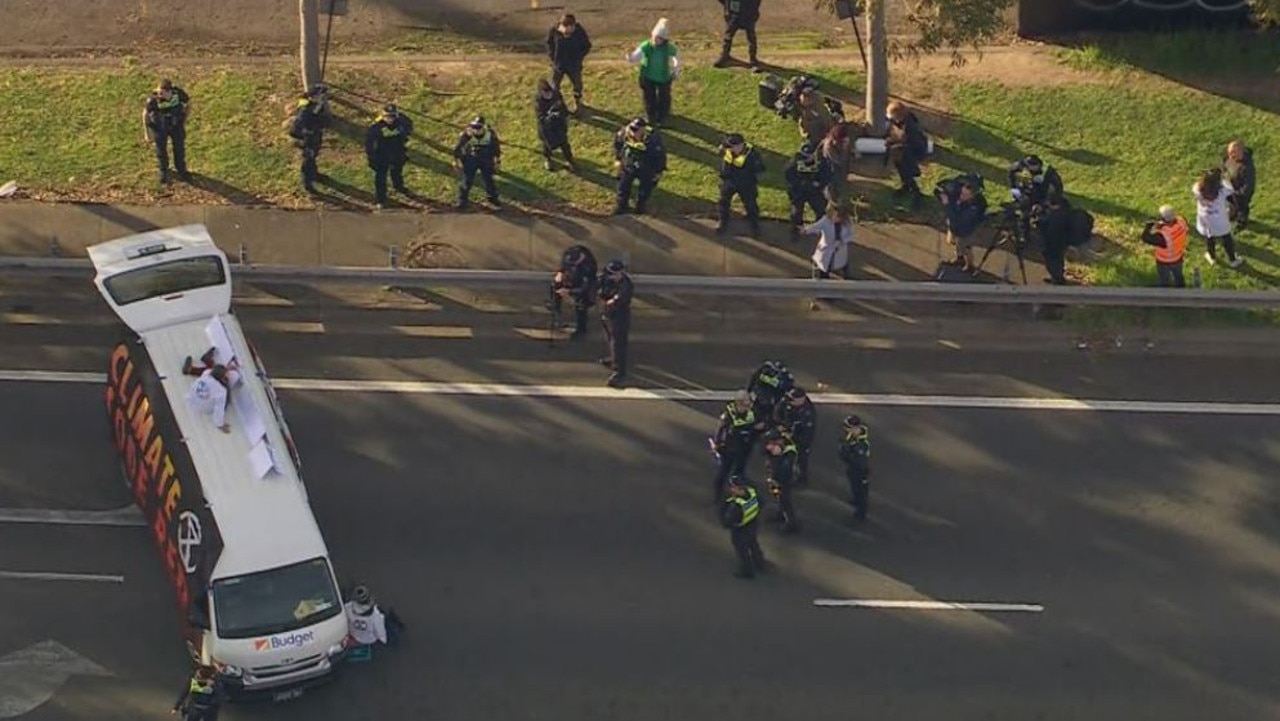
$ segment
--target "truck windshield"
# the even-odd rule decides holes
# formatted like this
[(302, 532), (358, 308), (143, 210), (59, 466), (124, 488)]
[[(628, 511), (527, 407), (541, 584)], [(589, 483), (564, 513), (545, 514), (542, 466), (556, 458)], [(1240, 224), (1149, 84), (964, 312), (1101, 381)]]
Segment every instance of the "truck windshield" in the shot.
[(326, 558), (317, 558), (301, 563), (252, 574), (218, 580), (213, 583), (212, 594), (218, 637), (236, 639), (282, 633), (318, 623), (343, 612)]
[(222, 285), (226, 281), (225, 268), (220, 258), (214, 254), (175, 260), (117, 274), (106, 279), (104, 285), (116, 304), (122, 306), (160, 296), (164, 296), (205, 287)]

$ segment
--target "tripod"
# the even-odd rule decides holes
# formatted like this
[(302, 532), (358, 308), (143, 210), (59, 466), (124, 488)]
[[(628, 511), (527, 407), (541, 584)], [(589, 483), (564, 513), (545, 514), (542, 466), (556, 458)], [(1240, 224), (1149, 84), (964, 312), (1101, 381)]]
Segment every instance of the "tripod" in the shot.
[[(1024, 215), (1029, 211), (1019, 203), (1002, 203), (1002, 218), (974, 272), (976, 274), (981, 271), (993, 251), (998, 247), (1002, 247), (1016, 256), (1023, 286), (1027, 284), (1024, 253), (1027, 243), (1023, 228), (1030, 223), (1024, 223)], [(1009, 280), (1006, 265), (1005, 280)]]

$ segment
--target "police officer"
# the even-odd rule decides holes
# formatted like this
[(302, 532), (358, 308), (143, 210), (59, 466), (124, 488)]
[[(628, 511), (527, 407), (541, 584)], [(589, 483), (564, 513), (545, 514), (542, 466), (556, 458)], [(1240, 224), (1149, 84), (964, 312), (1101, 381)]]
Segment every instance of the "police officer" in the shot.
[(844, 419), (842, 436), (839, 448), (839, 457), (845, 466), (850, 492), (850, 503), (853, 507), (855, 518), (859, 520), (866, 520), (869, 504), (869, 483), (871, 450), (869, 440), (869, 431), (858, 415), (850, 415)]
[(758, 529), (757, 522), (760, 510), (760, 500), (756, 490), (742, 477), (735, 475), (730, 481), (728, 488), (729, 494), (723, 501), (717, 500), (721, 505), (720, 514), (721, 523), (730, 530), (730, 539), (739, 563), (735, 576), (741, 578), (753, 578), (756, 572), (763, 572), (765, 568), (765, 558), (757, 537)]
[(146, 140), (154, 143), (161, 184), (170, 182), (169, 171), (168, 142), (172, 141), (174, 166), (180, 181), (190, 181), (185, 159), (185, 122), (189, 113), (190, 99), (187, 93), (168, 79), (163, 79), (147, 99), (143, 115), (144, 135)]
[(758, 48), (756, 27), (759, 17), (761, 0), (719, 0), (723, 7), (725, 27), (722, 39), (722, 51), (714, 66), (720, 68), (728, 67), (732, 62), (731, 56), (732, 44), (739, 29), (744, 31), (748, 40), (749, 65), (756, 73), (761, 71), (758, 59)]
[(635, 213), (644, 214), (650, 196), (667, 167), (667, 155), (659, 134), (642, 118), (637, 117), (617, 132), (614, 141), (615, 169), (618, 174), (617, 196), (614, 214), (619, 215), (628, 213), (632, 186), (638, 184)]
[(497, 208), (501, 207), (494, 176), (500, 167), (501, 151), (501, 142), (496, 132), (486, 122), (483, 116), (476, 116), (468, 125), (460, 135), (453, 151), (455, 167), (461, 169), (458, 190), (458, 210), (465, 210), (469, 203), (469, 194), (474, 183), (475, 175), (479, 173), (483, 182), (490, 204)]
[(718, 207), (718, 224), (715, 232), (722, 234), (727, 231), (730, 214), (730, 204), (735, 194), (741, 198), (751, 230), (752, 237), (758, 237), (760, 230), (760, 215), (758, 203), (758, 185), (759, 175), (764, 172), (764, 165), (759, 152), (737, 132), (727, 136), (721, 146), (720, 176), (721, 180)]
[(387, 103), (378, 119), (368, 127), (365, 142), (365, 150), (369, 166), (374, 172), (375, 195), (378, 208), (384, 208), (388, 203), (387, 180), (388, 173), (396, 191), (405, 195), (410, 194), (404, 183), (403, 169), (407, 159), (406, 145), (413, 131), (413, 124), (408, 117), (400, 113), (396, 105)]
[(803, 389), (794, 385), (785, 394), (782, 402), (775, 407), (774, 422), (782, 428), (794, 442), (797, 450), (797, 466), (794, 485), (801, 486), (808, 482), (809, 459), (816, 434), (816, 407)]
[(323, 133), (329, 122), (328, 87), (322, 83), (316, 83), (303, 94), (296, 103), (289, 133), (301, 153), (300, 175), (304, 189), (310, 193), (316, 192), (314, 184), (319, 177), (317, 158), (322, 146)]
[(825, 213), (827, 202), (826, 192), (831, 176), (831, 167), (818, 151), (818, 144), (813, 142), (805, 142), (787, 165), (784, 171), (790, 205), (790, 223), (792, 227), (791, 240), (796, 241), (800, 236), (800, 229), (804, 222), (804, 211), (806, 206), (813, 211), (815, 222), (821, 219)]
[(541, 142), (545, 170), (553, 171), (552, 154), (554, 150), (561, 150), (570, 169), (576, 172), (577, 170), (568, 136), (568, 109), (562, 94), (551, 82), (544, 78), (539, 80), (539, 87), (534, 99), (534, 106), (539, 138)]
[(719, 425), (710, 442), (718, 463), (717, 471), (713, 484), (713, 503), (719, 503), (724, 495), (725, 485), (732, 476), (738, 476), (745, 472), (745, 467), (757, 434), (766, 428), (765, 419), (758, 417), (754, 409), (752, 396), (744, 391), (727, 404), (719, 419)]
[(1046, 164), (1037, 155), (1029, 155), (1013, 164), (1010, 168), (1008, 176), (1012, 199), (1021, 205), (1021, 229), (1024, 241), (1030, 241), (1031, 222), (1033, 217), (1037, 217), (1046, 208), (1048, 197), (1066, 198), (1062, 179), (1057, 170)]
[(548, 308), (558, 313), (565, 298), (573, 299), (575, 314), (575, 329), (570, 336), (570, 340), (578, 340), (586, 334), (588, 310), (595, 304), (595, 292), (597, 280), (597, 262), (591, 250), (583, 245), (572, 245), (562, 253), (560, 267), (553, 279)]
[(186, 685), (172, 708), (172, 713), (182, 712), (185, 721), (216, 721), (218, 716), (224, 693), (217, 679), (216, 670), (210, 666), (199, 666)]
[(778, 512), (774, 520), (780, 523), (782, 532), (793, 533), (799, 531), (799, 521), (794, 507), (793, 496), (798, 451), (795, 442), (784, 429), (775, 428), (764, 434), (764, 450), (768, 465), (768, 485), (772, 494), (779, 504)]
[(599, 278), (599, 297), (602, 307), (602, 321), (606, 337), (609, 355), (600, 359), (601, 363), (613, 371), (607, 382), (610, 387), (621, 388), (627, 376), (628, 343), (631, 320), (631, 304), (634, 291), (633, 284), (621, 260), (611, 260), (605, 267)]
[(766, 360), (758, 367), (749, 380), (746, 389), (754, 400), (757, 413), (763, 420), (772, 418), (777, 407), (794, 385), (794, 377), (784, 363), (779, 360)]

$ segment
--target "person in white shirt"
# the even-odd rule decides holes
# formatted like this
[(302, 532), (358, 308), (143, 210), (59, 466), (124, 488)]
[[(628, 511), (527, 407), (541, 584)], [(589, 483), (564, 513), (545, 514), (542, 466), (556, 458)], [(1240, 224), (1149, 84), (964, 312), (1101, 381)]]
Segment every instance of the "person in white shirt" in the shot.
[(358, 586), (352, 591), (351, 598), (344, 606), (349, 625), (349, 634), (354, 642), (362, 646), (370, 646), (377, 643), (387, 644), (394, 642), (396, 635), (406, 627), (393, 610), (384, 609), (375, 602), (368, 588), (364, 586)]
[(827, 214), (816, 222), (803, 227), (800, 231), (807, 235), (820, 235), (819, 240), (811, 257), (813, 264), (813, 279), (829, 279), (834, 272), (847, 279), (850, 260), (850, 248), (853, 242), (853, 229), (847, 213), (837, 205), (833, 204), (828, 207)]
[(229, 400), (229, 390), (239, 383), (241, 377), (235, 360), (225, 365), (215, 363), (216, 349), (212, 348), (201, 357), (202, 366), (195, 366), (190, 355), (185, 359), (182, 373), (198, 377), (187, 394), (187, 400), (197, 412), (211, 416), (215, 425), (225, 433), (230, 432), (230, 426), (226, 421), (225, 416)]
[(1211, 265), (1217, 264), (1217, 245), (1220, 240), (1226, 253), (1228, 265), (1234, 268), (1240, 266), (1243, 261), (1236, 253), (1234, 240), (1231, 231), (1229, 199), (1233, 192), (1229, 183), (1224, 182), (1220, 168), (1203, 172), (1201, 177), (1192, 187), (1192, 193), (1196, 203), (1196, 229), (1207, 240), (1207, 250), (1204, 256), (1206, 261)]

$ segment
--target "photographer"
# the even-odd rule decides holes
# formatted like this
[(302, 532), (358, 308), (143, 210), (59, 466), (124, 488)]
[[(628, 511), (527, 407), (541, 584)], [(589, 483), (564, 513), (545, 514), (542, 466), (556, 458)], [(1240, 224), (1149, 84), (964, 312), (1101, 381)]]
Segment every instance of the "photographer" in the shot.
[(1185, 218), (1177, 214), (1174, 208), (1165, 204), (1159, 210), (1159, 219), (1145, 224), (1141, 238), (1144, 243), (1153, 246), (1160, 286), (1182, 288), (1186, 286), (1183, 271), (1184, 258), (1189, 236), (1189, 225)]
[(815, 85), (806, 85), (800, 89), (796, 102), (797, 121), (800, 133), (806, 142), (819, 143), (838, 121), (827, 105), (824, 98)]
[(575, 245), (568, 248), (563, 252), (559, 269), (554, 275), (547, 307), (558, 316), (565, 298), (572, 299), (575, 312), (575, 329), (570, 336), (570, 340), (580, 340), (586, 333), (588, 310), (594, 305), (598, 269), (596, 260), (591, 250), (583, 245)]
[(943, 208), (946, 220), (947, 242), (956, 248), (956, 257), (950, 264), (970, 273), (976, 272), (972, 249), (975, 244), (977, 232), (985, 220), (987, 209), (987, 202), (980, 190), (980, 179), (975, 180), (972, 176), (962, 176), (939, 184), (935, 192)]

